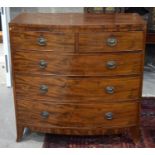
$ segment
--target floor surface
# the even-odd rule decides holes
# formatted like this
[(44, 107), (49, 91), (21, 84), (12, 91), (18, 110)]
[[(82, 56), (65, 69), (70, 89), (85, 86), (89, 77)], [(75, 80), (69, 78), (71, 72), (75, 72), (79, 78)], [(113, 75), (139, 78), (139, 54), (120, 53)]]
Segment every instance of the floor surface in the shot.
[(0, 133), (0, 148), (12, 148), (16, 147), (25, 148), (33, 148), (42, 147), (44, 136), (44, 134), (37, 133), (33, 133), (24, 137), (24, 140), (18, 143), (16, 141), (16, 130), (15, 117), (14, 108), (13, 95), (12, 88), (6, 88), (6, 86), (4, 85), (0, 85), (0, 104), (1, 102), (0, 111), (0, 120), (1, 124)]

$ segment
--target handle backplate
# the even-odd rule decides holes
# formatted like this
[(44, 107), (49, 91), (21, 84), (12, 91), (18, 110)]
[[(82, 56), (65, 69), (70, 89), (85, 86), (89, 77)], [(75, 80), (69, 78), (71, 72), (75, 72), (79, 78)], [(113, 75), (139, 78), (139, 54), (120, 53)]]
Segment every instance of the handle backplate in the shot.
[(112, 112), (108, 112), (106, 113), (105, 114), (105, 118), (108, 120), (112, 120), (114, 115)]
[(112, 86), (107, 86), (105, 90), (107, 92), (105, 93), (112, 94), (115, 92), (115, 88)]
[(43, 94), (48, 92), (48, 86), (43, 84), (43, 85), (40, 86), (40, 92), (43, 93)]
[(41, 37), (37, 38), (37, 44), (41, 46), (45, 46), (47, 42), (45, 38), (43, 36), (39, 36)]
[(39, 67), (42, 69), (46, 68), (48, 64), (45, 60), (40, 60), (39, 63)]
[(111, 47), (112, 47), (117, 45), (117, 38), (116, 38), (113, 36), (112, 36), (108, 38), (107, 41), (107, 45)]
[(40, 114), (43, 119), (45, 119), (49, 117), (49, 112), (45, 111), (42, 111)]
[(108, 69), (114, 69), (118, 66), (117, 65), (116, 61), (110, 60), (112, 61), (107, 61), (106, 66)]

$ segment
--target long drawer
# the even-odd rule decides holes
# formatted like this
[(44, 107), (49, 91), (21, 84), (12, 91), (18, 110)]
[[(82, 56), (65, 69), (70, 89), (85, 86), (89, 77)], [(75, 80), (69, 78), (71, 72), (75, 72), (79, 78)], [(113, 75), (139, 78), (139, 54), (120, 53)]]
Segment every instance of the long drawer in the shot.
[(43, 103), (38, 103), (34, 102), (24, 101), (22, 105), (18, 103), (18, 99), (17, 102), (17, 109), (18, 109), (17, 113), (19, 121), (24, 124), (31, 124), (40, 127), (56, 127), (73, 128), (80, 128), (78, 127), (89, 129), (87, 128), (94, 129), (100, 128), (102, 127), (106, 128), (121, 127), (135, 126), (138, 122), (138, 118), (139, 104), (135, 102), (112, 103), (98, 104), (82, 104), (78, 105), (74, 104), (73, 105), (67, 104), (55, 104), (55, 102), (52, 106), (48, 104)]
[(47, 52), (36, 51), (34, 52), (25, 50), (23, 51), (14, 51), (13, 57), (14, 71), (18, 73), (43, 74), (69, 75), (88, 76), (109, 76), (137, 74), (141, 74), (143, 57), (143, 52), (123, 53), (99, 54), (62, 54)]
[(27, 76), (15, 75), (16, 98), (21, 99), (38, 101), (45, 100), (52, 102), (58, 102), (58, 103), (62, 102), (73, 103), (78, 101), (79, 102), (84, 103), (88, 101), (94, 101), (94, 103), (99, 100), (105, 102), (110, 101), (108, 102), (127, 100), (132, 100), (139, 99), (140, 93), (140, 87), (141, 81), (140, 77), (133, 77), (111, 78), (107, 78), (95, 77), (83, 78), (73, 77), (75, 78), (70, 77), (50, 76)]
[(23, 32), (11, 31), (11, 41), (12, 49), (22, 49), (31, 50), (48, 51), (55, 51), (60, 53), (63, 52), (74, 52), (74, 34), (72, 33), (57, 33), (43, 32), (27, 31)]
[(132, 31), (128, 32), (113, 32), (95, 33), (80, 33), (79, 36), (79, 52), (113, 52), (126, 51), (139, 50), (143, 50), (143, 34), (144, 36), (143, 32), (139, 31)]

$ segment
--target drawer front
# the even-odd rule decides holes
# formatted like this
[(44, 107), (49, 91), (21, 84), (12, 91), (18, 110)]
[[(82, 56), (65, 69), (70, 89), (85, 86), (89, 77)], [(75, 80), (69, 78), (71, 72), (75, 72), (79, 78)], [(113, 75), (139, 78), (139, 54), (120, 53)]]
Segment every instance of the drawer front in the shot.
[(16, 32), (12, 31), (11, 34), (11, 40), (12, 48), (19, 49), (33, 50), (48, 51), (64, 52), (74, 52), (74, 34), (70, 33), (59, 33), (41, 32), (33, 32), (29, 31), (20, 33), (21, 32)]
[(113, 32), (97, 33), (92, 33), (86, 34), (88, 33), (83, 33), (79, 34), (79, 52), (113, 52), (126, 51), (139, 50), (143, 50), (144, 45), (143, 44), (143, 32), (137, 31), (132, 31), (130, 32)]
[(59, 55), (61, 54), (47, 52), (43, 54), (42, 52), (37, 51), (33, 52), (25, 51), (14, 51), (13, 54), (13, 58), (14, 68), (15, 72), (23, 73), (44, 74), (68, 75), (89, 76), (103, 76), (122, 75), (141, 74), (142, 69), (143, 53), (143, 52), (132, 53), (110, 54), (105, 54), (99, 55), (95, 54), (79, 54), (75, 55), (63, 54)]
[(71, 104), (50, 104), (31, 102), (25, 101), (21, 103), (23, 104), (18, 103), (18, 102), (22, 102), (17, 100), (18, 107), (17, 105), (18, 113), (18, 117), (21, 122), (27, 124), (31, 124), (39, 127), (63, 127), (74, 128), (78, 127), (85, 128), (93, 128), (91, 129), (97, 128), (95, 129), (102, 127), (108, 128), (117, 127), (125, 127), (135, 125), (138, 123), (138, 114), (139, 104), (135, 102), (112, 103), (98, 104), (85, 104), (81, 105)]
[(67, 102), (71, 103), (79, 101), (82, 103), (85, 103), (85, 101), (92, 101), (103, 100), (104, 102), (109, 101), (114, 102), (112, 101), (132, 100), (139, 99), (140, 95), (140, 87), (141, 81), (140, 77), (136, 77), (114, 78), (105, 78), (97, 77), (81, 78), (75, 77), (73, 78), (69, 77), (47, 76), (27, 76), (15, 75), (16, 89), (16, 97), (20, 99), (21, 98), (29, 100), (29, 99), (38, 100), (46, 100), (52, 102), (56, 102), (60, 103), (63, 102)]

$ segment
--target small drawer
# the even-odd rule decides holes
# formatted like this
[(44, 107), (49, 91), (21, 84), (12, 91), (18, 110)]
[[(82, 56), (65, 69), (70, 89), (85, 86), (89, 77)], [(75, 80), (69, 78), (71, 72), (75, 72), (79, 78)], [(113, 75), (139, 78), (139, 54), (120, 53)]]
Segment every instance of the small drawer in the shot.
[(14, 69), (15, 73), (27, 73), (44, 75), (48, 74), (53, 75), (86, 76), (106, 76), (127, 75), (140, 75), (142, 70), (143, 54), (143, 52), (128, 53), (122, 52), (121, 54), (119, 53), (111, 54), (113, 53), (103, 54), (99, 55), (99, 54), (61, 54), (46, 52), (47, 53), (41, 54), (43, 53), (38, 51), (36, 52), (30, 52), (26, 50), (22, 51), (18, 51), (13, 53), (13, 59)]
[(12, 48), (17, 50), (21, 49), (32, 50), (46, 51), (50, 51), (55, 52), (53, 51), (60, 52), (74, 52), (74, 34), (70, 33), (59, 33), (41, 32), (37, 32), (31, 31), (21, 32), (11, 31), (11, 42)]
[(88, 33), (90, 34), (84, 33), (80, 33), (79, 36), (79, 52), (111, 52), (128, 51), (139, 50), (143, 50), (144, 44), (143, 46), (143, 41), (144, 35), (142, 31), (133, 31), (129, 32), (114, 32), (96, 33)]
[(29, 76), (15, 75), (16, 98), (31, 99), (38, 101), (46, 100), (50, 102), (54, 102), (58, 103), (65, 102), (73, 103), (77, 101), (84, 105), (85, 101), (97, 101), (101, 100), (104, 102), (110, 101), (109, 102), (117, 101), (132, 100), (139, 99), (140, 97), (140, 92), (141, 78), (139, 77), (132, 77), (112, 78), (92, 77), (86, 78), (55, 76)]
[(20, 100), (19, 102), (23, 103), (17, 105), (18, 111), (18, 116), (19, 120), (23, 123), (31, 124), (39, 127), (51, 127), (78, 128), (92, 129), (97, 128), (95, 129), (102, 128), (124, 127), (135, 126), (138, 122), (138, 118), (139, 104), (135, 102), (112, 103), (107, 103), (103, 104), (100, 102), (93, 104), (82, 104), (84, 105), (78, 104), (80, 105), (74, 104), (58, 104), (54, 103), (49, 105), (49, 104), (43, 102), (41, 103), (29, 101), (24, 101)]

